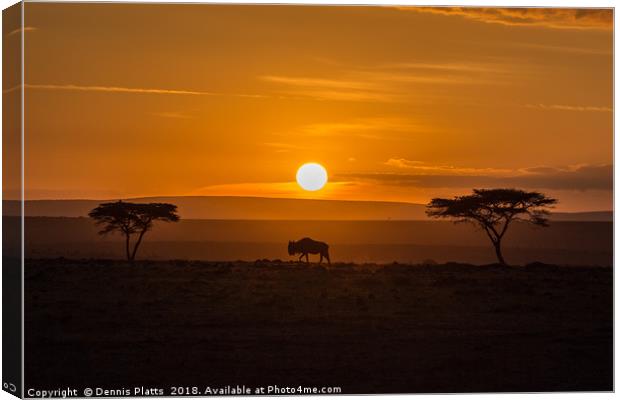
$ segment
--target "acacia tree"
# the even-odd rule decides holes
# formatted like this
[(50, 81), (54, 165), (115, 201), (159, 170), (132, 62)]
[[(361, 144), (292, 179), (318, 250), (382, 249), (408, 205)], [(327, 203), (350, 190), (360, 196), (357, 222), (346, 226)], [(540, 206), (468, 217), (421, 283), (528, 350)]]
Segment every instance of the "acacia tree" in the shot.
[[(104, 227), (98, 234), (105, 235), (115, 232), (119, 232), (125, 236), (125, 246), (126, 256), (129, 262), (133, 263), (138, 249), (146, 232), (152, 228), (155, 221), (172, 222), (177, 222), (180, 218), (177, 213), (177, 206), (172, 204), (164, 203), (132, 203), (119, 201), (117, 202), (103, 203), (91, 211), (88, 216), (95, 220), (97, 225), (101, 225)], [(130, 247), (131, 236), (136, 234), (139, 235), (132, 248)]]
[(427, 215), (434, 218), (447, 218), (459, 222), (470, 222), (476, 224), (484, 230), (493, 244), (498, 261), (502, 264), (506, 265), (501, 249), (501, 242), (510, 224), (514, 221), (524, 221), (536, 225), (546, 227), (548, 223), (549, 208), (558, 203), (556, 199), (550, 198), (539, 192), (528, 192), (516, 189), (474, 189), (472, 195), (458, 196), (452, 199), (434, 198), (427, 205)]

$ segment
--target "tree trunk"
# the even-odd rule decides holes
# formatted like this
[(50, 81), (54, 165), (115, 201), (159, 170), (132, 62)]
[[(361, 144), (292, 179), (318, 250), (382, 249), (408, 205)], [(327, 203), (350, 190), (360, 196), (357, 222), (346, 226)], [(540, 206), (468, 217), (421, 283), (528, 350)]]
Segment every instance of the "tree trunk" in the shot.
[(130, 235), (127, 233), (125, 233), (126, 237), (126, 254), (127, 260), (131, 262), (132, 261), (130, 251)]
[(499, 240), (493, 243), (495, 249), (496, 255), (500, 264), (504, 265), (508, 265), (507, 264), (503, 257), (501, 250), (501, 241)]
[(143, 229), (140, 233), (140, 234), (134, 246), (133, 252), (131, 258), (132, 263), (135, 259), (136, 254), (139, 246), (145, 233), (146, 233), (146, 229)]

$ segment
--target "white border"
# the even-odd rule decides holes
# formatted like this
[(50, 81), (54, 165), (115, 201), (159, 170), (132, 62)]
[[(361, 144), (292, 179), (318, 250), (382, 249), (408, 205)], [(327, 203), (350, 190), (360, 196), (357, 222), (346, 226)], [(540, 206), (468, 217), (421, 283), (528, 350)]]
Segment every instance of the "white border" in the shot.
[[(462, 1), (446, 0), (441, 1), (433, 0), (420, 1), (416, 0), (313, 0), (309, 1), (297, 0), (280, 1), (254, 0), (242, 0), (243, 4), (303, 4), (326, 5), (418, 5), (441, 6), (460, 6), (473, 5), (478, 6), (529, 7), (557, 7), (562, 8), (573, 7), (607, 8), (616, 6), (616, 0), (592, 0), (588, 1), (570, 0), (551, 0), (526, 2), (521, 0), (477, 0), (473, 3), (466, 4)], [(498, 398), (514, 400), (536, 398), (581, 400), (585, 397), (592, 399), (606, 399), (615, 397), (614, 393), (577, 393), (529, 394), (499, 394), (495, 393), (483, 394), (441, 395), (379, 395), (373, 396), (379, 399), (414, 397), (418, 399), (452, 399), (456, 397), (473, 398)], [(232, 1), (199, 1), (151, 0), (145, 1), (133, 0), (129, 3), (171, 3), (236, 4)], [(25, 93), (22, 86), (22, 177), (22, 199), (24, 198), (24, 97)], [(620, 199), (615, 195), (616, 179), (619, 171), (615, 159), (618, 143), (614, 140), (614, 210), (620, 205)], [(359, 396), (305, 396), (305, 398), (324, 398), (353, 399)], [(615, 289), (619, 274), (614, 273), (614, 322), (616, 321), (617, 301), (615, 294)], [(614, 259), (619, 240), (617, 224), (614, 223)], [(22, 84), (24, 77), (24, 33), (22, 29)], [(17, 2), (9, 0), (0, 0), (0, 4), (3, 10)], [(1, 390), (0, 400), (7, 400), (16, 398)], [(83, 0), (61, 0), (67, 2), (95, 3), (103, 1)], [(619, 336), (617, 328), (614, 332), (614, 361), (616, 353), (615, 343)], [(620, 375), (617, 368), (614, 368), (614, 383), (618, 382)], [(617, 54), (616, 32), (614, 30), (614, 54)], [(22, 320), (22, 360), (24, 355), (23, 342), (23, 317)], [(614, 26), (617, 26), (618, 16), (614, 11)], [(22, 294), (24, 289), (23, 263), (22, 265)], [(24, 24), (25, 11), (22, 7), (22, 27)], [(614, 105), (617, 83), (614, 78)], [(23, 204), (22, 200), (22, 243), (23, 239)], [(616, 120), (614, 114), (614, 138), (616, 130)], [(46, 0), (25, 0), (29, 2), (41, 2)], [(614, 77), (617, 71), (614, 56)], [(238, 397), (236, 398), (255, 399), (257, 397)], [(2, 166), (0, 162), (0, 181), (2, 174)], [(115, 3), (119, 1), (105, 1), (109, 3)], [(3, 100), (0, 95), (0, 107)], [(0, 230), (3, 223), (0, 218)], [(1, 275), (0, 277), (0, 294), (1, 292)], [(0, 319), (0, 330), (3, 325)], [(272, 399), (277, 397), (263, 396)], [(2, 145), (0, 140), (0, 155)], [(22, 246), (22, 261), (24, 250)], [(22, 317), (24, 311), (22, 303)], [(0, 17), (0, 29), (2, 23)], [(0, 377), (2, 371), (0, 366)]]

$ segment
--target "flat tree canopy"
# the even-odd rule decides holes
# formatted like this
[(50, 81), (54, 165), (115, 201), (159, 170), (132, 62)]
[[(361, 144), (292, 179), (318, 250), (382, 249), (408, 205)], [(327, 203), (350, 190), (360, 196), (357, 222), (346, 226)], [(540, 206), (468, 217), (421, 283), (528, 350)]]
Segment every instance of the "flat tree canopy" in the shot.
[[(172, 222), (177, 222), (180, 218), (176, 212), (178, 207), (172, 204), (164, 203), (134, 203), (119, 201), (118, 202), (102, 203), (90, 212), (89, 216), (95, 220), (97, 224), (104, 226), (99, 233), (103, 235), (114, 232), (121, 232), (125, 237), (126, 258), (131, 262), (134, 261), (139, 246), (146, 232), (151, 229), (155, 221)], [(133, 251), (130, 251), (130, 239), (133, 234), (138, 234), (138, 238), (133, 247)]]
[(492, 242), (498, 259), (500, 263), (506, 264), (501, 252), (501, 241), (511, 222), (517, 220), (523, 221), (540, 226), (548, 226), (549, 208), (558, 203), (556, 199), (550, 198), (539, 192), (529, 192), (517, 189), (473, 189), (473, 194), (464, 196), (457, 196), (452, 199), (434, 198), (427, 205), (427, 215), (434, 218), (447, 218), (459, 222), (471, 222), (476, 224), (484, 230)]

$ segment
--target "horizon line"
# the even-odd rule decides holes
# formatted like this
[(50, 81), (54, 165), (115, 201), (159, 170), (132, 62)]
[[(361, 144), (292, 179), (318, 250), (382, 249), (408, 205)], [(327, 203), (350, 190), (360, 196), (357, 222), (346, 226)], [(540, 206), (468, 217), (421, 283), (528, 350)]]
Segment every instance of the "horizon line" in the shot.
[[(426, 207), (425, 203), (416, 203), (403, 201), (385, 200), (362, 200), (340, 199), (322, 199), (282, 197), (250, 196), (218, 195), (163, 195), (159, 196), (148, 196), (126, 197), (119, 197), (103, 199), (91, 198), (53, 198), (31, 199), (24, 199), (24, 202), (46, 201), (50, 202), (55, 201), (59, 202), (64, 201), (70, 202), (75, 201), (97, 201), (101, 202), (122, 201), (126, 201), (143, 199), (166, 198), (221, 198), (244, 199), (279, 200), (295, 200), (308, 201), (331, 202), (367, 203), (406, 205)], [(609, 209), (597, 210), (565, 211), (551, 211), (552, 214), (563, 213), (598, 213), (609, 212), (614, 214), (614, 208)], [(9, 201), (20, 202), (22, 199), (3, 199), (3, 201)]]

